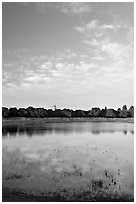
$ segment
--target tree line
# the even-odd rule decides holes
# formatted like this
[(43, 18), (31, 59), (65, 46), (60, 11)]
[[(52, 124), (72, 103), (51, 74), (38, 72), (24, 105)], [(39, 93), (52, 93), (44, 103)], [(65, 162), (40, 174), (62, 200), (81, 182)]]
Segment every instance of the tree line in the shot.
[(128, 118), (126, 117), (133, 118), (134, 116), (134, 106), (131, 106), (128, 110), (126, 105), (123, 105), (123, 107), (116, 110), (112, 109), (114, 108), (109, 108), (109, 110), (106, 106), (104, 109), (100, 109), (99, 107), (93, 107), (93, 108), (89, 110), (85, 110), (77, 109), (79, 110), (65, 109), (57, 109), (55, 106), (55, 110), (51, 109), (39, 108), (35, 108), (30, 106), (27, 108), (20, 108), (12, 107), (8, 109), (7, 107), (2, 107), (2, 116), (3, 118), (16, 117), (38, 118), (55, 117), (89, 117), (96, 118), (100, 117), (111, 118)]

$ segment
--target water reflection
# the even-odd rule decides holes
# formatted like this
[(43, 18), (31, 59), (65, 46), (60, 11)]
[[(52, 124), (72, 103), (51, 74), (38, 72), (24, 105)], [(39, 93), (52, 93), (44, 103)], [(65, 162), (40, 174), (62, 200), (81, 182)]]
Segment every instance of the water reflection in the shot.
[(126, 123), (95, 122), (59, 123), (42, 124), (36, 123), (27, 124), (22, 122), (21, 124), (17, 124), (11, 125), (3, 124), (2, 130), (3, 134), (2, 148), (3, 154), (3, 187), (14, 189), (20, 187), (26, 192), (35, 192), (40, 194), (49, 190), (54, 192), (61, 188), (67, 188), (70, 190), (74, 188), (78, 190), (78, 188), (83, 189), (84, 186), (86, 190), (92, 181), (93, 186), (98, 184), (99, 177), (104, 183), (104, 189), (110, 189), (117, 192), (129, 193), (133, 195), (134, 171), (134, 160), (133, 147), (134, 143), (133, 139), (134, 129), (134, 124)]
[(107, 129), (107, 123), (101, 123), (93, 122), (91, 123), (84, 123), (86, 124), (80, 123), (62, 123), (64, 124), (58, 123), (54, 123), (43, 125), (36, 124), (34, 125), (23, 124), (11, 125), (3, 125), (2, 130), (2, 136), (17, 136), (17, 135), (21, 136), (25, 135), (30, 137), (34, 135), (42, 136), (48, 134), (48, 135), (57, 134), (64, 134), (62, 135), (76, 133), (80, 134), (85, 133), (83, 132), (90, 133), (96, 135), (98, 135), (102, 133), (108, 133), (123, 132), (125, 136), (129, 132), (132, 134), (134, 134), (133, 128), (133, 124), (129, 124), (129, 128), (122, 123), (113, 125), (109, 123)]

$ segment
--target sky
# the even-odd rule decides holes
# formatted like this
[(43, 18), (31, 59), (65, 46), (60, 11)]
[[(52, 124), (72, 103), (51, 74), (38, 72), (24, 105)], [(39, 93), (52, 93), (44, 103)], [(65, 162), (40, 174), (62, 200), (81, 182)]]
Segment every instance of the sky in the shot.
[(105, 106), (115, 108), (121, 107), (125, 104), (129, 107), (134, 104), (134, 2), (128, 2), (104, 3), (82, 2), (62, 2), (58, 3), (48, 2), (41, 3), (35, 2), (3, 2), (2, 5), (2, 105), (8, 107), (26, 107), (30, 106), (37, 107), (51, 108), (55, 105), (60, 108), (84, 109), (88, 110), (94, 107), (104, 108)]

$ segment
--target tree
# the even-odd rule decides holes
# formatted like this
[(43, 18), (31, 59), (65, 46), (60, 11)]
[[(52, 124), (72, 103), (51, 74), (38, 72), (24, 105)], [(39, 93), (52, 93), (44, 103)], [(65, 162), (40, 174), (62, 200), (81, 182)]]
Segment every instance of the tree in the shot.
[(121, 116), (121, 109), (119, 107), (117, 110), (117, 117), (120, 118)]
[(97, 117), (103, 117), (112, 118), (116, 117), (123, 118), (130, 117), (134, 117), (134, 106), (131, 106), (128, 111), (126, 105), (123, 105), (122, 109), (118, 108), (117, 111), (111, 108), (112, 109), (107, 109), (107, 107), (101, 110), (100, 108), (96, 107), (92, 108), (92, 109), (87, 111), (79, 109), (74, 111), (75, 110), (65, 109), (67, 108), (60, 110), (62, 109), (57, 109), (55, 105), (55, 110), (49, 109), (47, 110), (43, 108), (35, 108), (31, 106), (30, 106), (27, 108), (20, 108), (18, 109), (15, 107), (9, 109), (6, 107), (2, 107), (2, 116), (3, 118), (12, 117), (35, 117), (39, 118), (50, 117)]
[(18, 111), (16, 107), (12, 108), (10, 108), (9, 111), (8, 117), (18, 117)]
[(105, 117), (106, 115), (107, 109), (105, 108), (106, 109), (102, 109), (100, 112), (99, 116), (101, 117)]
[(27, 117), (27, 110), (24, 108), (19, 108), (18, 111), (18, 116), (21, 117)]
[(100, 115), (100, 108), (96, 107), (94, 108), (93, 108), (89, 111), (88, 115), (91, 117), (99, 117)]
[(54, 111), (52, 109), (48, 109), (47, 112), (47, 117), (54, 117)]
[(125, 105), (123, 105), (121, 112), (121, 116), (122, 118), (126, 118), (127, 116), (127, 106)]
[(47, 111), (43, 108), (36, 108), (35, 107), (34, 112), (35, 117), (42, 118), (46, 117), (47, 115)]
[(107, 109), (105, 116), (108, 118), (115, 118), (116, 116), (116, 111), (113, 109)]
[(126, 110), (125, 111), (127, 110), (127, 106), (125, 105), (123, 105), (122, 110)]
[(64, 117), (72, 117), (72, 110), (67, 109), (64, 109), (62, 110)]
[(130, 117), (134, 118), (134, 106), (131, 106), (128, 111), (128, 117)]
[(2, 116), (3, 118), (7, 118), (9, 113), (9, 112), (8, 108), (4, 107), (2, 107)]
[(57, 117), (64, 117), (64, 115), (61, 109), (57, 109), (55, 110), (54, 111), (54, 116)]
[(34, 108), (30, 106), (31, 107), (29, 107), (25, 110), (27, 110), (27, 117), (35, 117), (34, 110)]
[(85, 117), (86, 116), (84, 111), (82, 110), (77, 110), (73, 111), (73, 116), (76, 117)]

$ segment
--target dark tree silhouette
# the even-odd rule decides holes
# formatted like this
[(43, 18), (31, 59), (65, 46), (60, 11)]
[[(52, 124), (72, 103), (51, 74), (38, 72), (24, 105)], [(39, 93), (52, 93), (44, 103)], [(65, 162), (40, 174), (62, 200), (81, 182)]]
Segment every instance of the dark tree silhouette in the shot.
[(94, 108), (92, 108), (89, 112), (89, 116), (92, 117), (99, 117), (100, 115), (100, 108), (96, 107)]
[(18, 117), (18, 111), (16, 107), (12, 108), (10, 108), (9, 111), (8, 117)]
[(128, 111), (128, 115), (126, 116), (131, 117), (133, 118), (134, 116), (134, 106), (131, 106)]
[(27, 117), (27, 110), (24, 108), (19, 108), (18, 112), (18, 116), (21, 117)]
[(85, 112), (82, 110), (76, 110), (73, 112), (73, 116), (76, 117), (85, 117)]
[(62, 111), (64, 116), (67, 117), (72, 117), (73, 111), (74, 110), (64, 109)]
[(121, 113), (121, 117), (124, 118), (128, 117), (127, 116), (127, 106), (125, 105), (123, 105)]
[(9, 114), (9, 112), (8, 108), (4, 107), (2, 107), (2, 117), (7, 118)]
[(96, 117), (117, 118), (128, 118), (126, 117), (133, 118), (134, 116), (134, 106), (131, 106), (127, 111), (127, 106), (125, 105), (121, 108), (123, 109), (119, 108), (117, 110), (111, 109), (113, 108), (108, 109), (106, 106), (105, 109), (101, 109), (98, 107), (94, 107), (91, 109), (87, 111), (78, 109), (78, 110), (65, 109), (59, 109), (51, 110), (53, 109), (35, 108), (31, 106), (30, 106), (27, 108), (21, 108), (17, 109), (16, 107), (10, 108), (9, 109), (6, 107), (2, 107), (2, 116), (3, 118), (14, 117), (23, 117), (36, 118), (55, 117), (90, 117), (98, 118)]
[(107, 109), (106, 112), (105, 116), (108, 118), (115, 118), (116, 116), (116, 111), (113, 109)]

